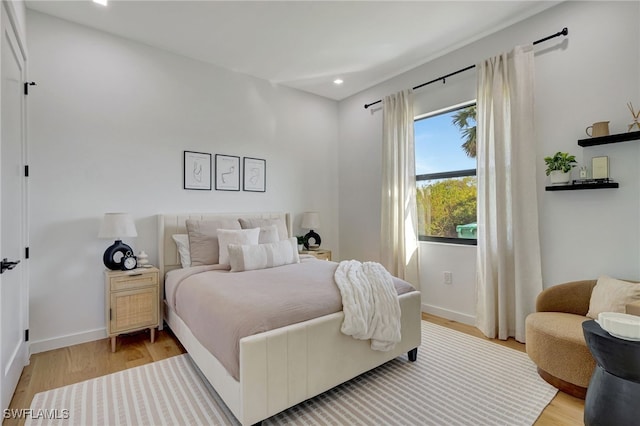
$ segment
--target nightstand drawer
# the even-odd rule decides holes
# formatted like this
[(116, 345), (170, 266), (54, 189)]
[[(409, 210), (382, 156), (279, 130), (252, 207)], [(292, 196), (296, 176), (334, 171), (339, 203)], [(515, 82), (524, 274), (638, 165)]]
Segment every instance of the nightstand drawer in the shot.
[(110, 287), (111, 291), (116, 291), (149, 286), (158, 284), (158, 276), (157, 272), (141, 272), (140, 274), (136, 273), (130, 274), (124, 273), (120, 275), (110, 278)]

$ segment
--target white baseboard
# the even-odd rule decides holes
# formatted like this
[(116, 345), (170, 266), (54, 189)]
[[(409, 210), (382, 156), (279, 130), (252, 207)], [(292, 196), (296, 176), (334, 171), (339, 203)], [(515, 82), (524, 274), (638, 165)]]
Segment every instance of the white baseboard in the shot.
[(455, 321), (472, 326), (476, 326), (476, 320), (475, 316), (447, 309), (423, 303), (422, 302), (421, 307), (422, 312), (428, 313), (434, 315), (447, 319)]
[(106, 328), (101, 328), (83, 332), (56, 337), (52, 338), (30, 342), (30, 354), (38, 353), (70, 346), (107, 338)]

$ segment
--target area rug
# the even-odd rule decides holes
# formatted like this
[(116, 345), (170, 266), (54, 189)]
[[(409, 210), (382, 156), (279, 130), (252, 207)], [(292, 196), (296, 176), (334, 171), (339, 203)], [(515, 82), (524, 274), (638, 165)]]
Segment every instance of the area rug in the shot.
[[(422, 341), (415, 364), (407, 361), (406, 354), (316, 397), (295, 406), (264, 421), (264, 425), (493, 425), (532, 425), (558, 391), (538, 377), (535, 366), (524, 353), (430, 323), (422, 321)], [(45, 392), (35, 395), (26, 425), (237, 425), (237, 421), (187, 355), (179, 356)]]

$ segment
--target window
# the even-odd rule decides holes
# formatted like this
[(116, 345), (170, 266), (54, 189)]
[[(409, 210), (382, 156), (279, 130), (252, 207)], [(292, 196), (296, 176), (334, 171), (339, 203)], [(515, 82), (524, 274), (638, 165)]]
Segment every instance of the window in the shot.
[(416, 174), (419, 239), (425, 241), (433, 241), (476, 245), (477, 197), (476, 158), (476, 104), (474, 102), (455, 106), (447, 109), (434, 112), (417, 118), (414, 123), (416, 159)]

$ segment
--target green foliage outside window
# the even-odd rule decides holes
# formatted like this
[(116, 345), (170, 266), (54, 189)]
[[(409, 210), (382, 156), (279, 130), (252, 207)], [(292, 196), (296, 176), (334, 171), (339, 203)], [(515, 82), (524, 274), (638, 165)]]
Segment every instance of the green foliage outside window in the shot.
[(477, 180), (475, 176), (447, 179), (434, 182), (417, 188), (417, 201), (419, 221), (419, 235), (456, 238), (458, 237), (456, 226), (476, 222), (477, 200)]

